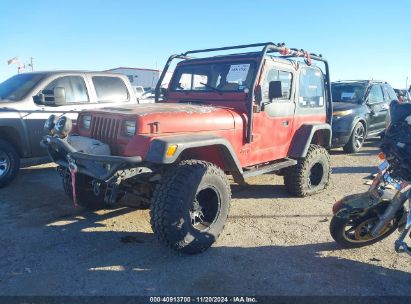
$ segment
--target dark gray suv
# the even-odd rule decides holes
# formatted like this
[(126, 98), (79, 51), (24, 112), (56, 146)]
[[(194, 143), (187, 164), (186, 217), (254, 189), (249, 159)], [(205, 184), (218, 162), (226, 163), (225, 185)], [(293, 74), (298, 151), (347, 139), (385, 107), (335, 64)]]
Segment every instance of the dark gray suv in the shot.
[(385, 123), (391, 101), (398, 99), (393, 89), (387, 82), (377, 81), (360, 80), (358, 81), (341, 81), (332, 83), (333, 115), (332, 129), (333, 133), (332, 142), (333, 147), (343, 147), (344, 151), (348, 153), (355, 153), (360, 150), (366, 138), (379, 135), (385, 128)]

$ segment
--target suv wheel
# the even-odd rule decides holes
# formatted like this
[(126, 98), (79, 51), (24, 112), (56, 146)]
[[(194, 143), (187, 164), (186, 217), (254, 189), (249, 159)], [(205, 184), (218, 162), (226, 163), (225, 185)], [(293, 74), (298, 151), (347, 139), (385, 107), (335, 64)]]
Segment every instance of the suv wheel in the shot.
[[(95, 195), (91, 184), (91, 180), (88, 176), (78, 173), (76, 175), (76, 191), (77, 201), (78, 205), (82, 206), (89, 210), (93, 211), (103, 209), (109, 207), (104, 201), (105, 191), (102, 189), (101, 193), (97, 196)], [(72, 186), (71, 175), (68, 169), (62, 171), (62, 176), (63, 188), (66, 194), (73, 200)]]
[(20, 158), (16, 150), (12, 145), (5, 141), (0, 139), (0, 188), (1, 188), (9, 184), (16, 176), (19, 170), (20, 164)]
[(306, 157), (298, 160), (297, 165), (287, 168), (284, 175), (284, 181), (287, 191), (292, 194), (301, 197), (312, 195), (325, 189), (329, 185), (330, 169), (330, 162), (329, 155), (325, 148), (317, 145), (310, 145)]
[(200, 253), (210, 247), (219, 236), (223, 229), (229, 212), (231, 193), (228, 181), (223, 171), (213, 164), (204, 161), (194, 160), (185, 160), (174, 166), (167, 171), (155, 189), (150, 210), (152, 228), (160, 241), (166, 245), (177, 251), (190, 254)]
[(361, 148), (365, 140), (365, 128), (363, 124), (364, 123), (358, 122), (355, 126), (348, 142), (343, 148), (344, 152), (349, 153), (354, 153), (358, 152)]

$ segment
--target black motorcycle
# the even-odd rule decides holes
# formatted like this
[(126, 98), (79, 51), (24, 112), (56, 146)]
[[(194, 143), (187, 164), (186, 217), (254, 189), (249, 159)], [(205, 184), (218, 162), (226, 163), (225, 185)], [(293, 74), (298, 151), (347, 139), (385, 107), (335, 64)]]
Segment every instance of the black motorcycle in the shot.
[(395, 245), (396, 252), (406, 252), (411, 255), (411, 249), (407, 245), (404, 240), (411, 230), (411, 215), (409, 211), (411, 202), (411, 104), (403, 105), (393, 102), (390, 109), (391, 123), (382, 140), (380, 157), (383, 161), (378, 168), (378, 172), (369, 189), (365, 193), (350, 195), (335, 203), (333, 207), (333, 217), (330, 224), (330, 231), (334, 240), (345, 248), (355, 248), (373, 244), (385, 238), (398, 229), (401, 234)]

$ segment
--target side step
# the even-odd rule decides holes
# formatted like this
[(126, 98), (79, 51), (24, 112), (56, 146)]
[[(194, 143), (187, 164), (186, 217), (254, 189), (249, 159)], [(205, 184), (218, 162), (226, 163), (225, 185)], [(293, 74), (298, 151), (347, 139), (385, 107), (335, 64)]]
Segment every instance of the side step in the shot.
[(270, 172), (277, 171), (284, 168), (298, 164), (296, 160), (286, 158), (282, 160), (275, 163), (271, 163), (271, 164), (256, 168), (248, 170), (243, 171), (243, 178), (246, 178)]

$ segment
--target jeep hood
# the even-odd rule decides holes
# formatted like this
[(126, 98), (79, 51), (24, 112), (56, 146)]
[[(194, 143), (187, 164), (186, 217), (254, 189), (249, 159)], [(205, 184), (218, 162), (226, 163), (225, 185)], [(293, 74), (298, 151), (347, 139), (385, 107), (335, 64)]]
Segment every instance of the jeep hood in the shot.
[(92, 115), (114, 118), (125, 120), (136, 120), (136, 134), (167, 133), (208, 131), (230, 129), (234, 129), (234, 117), (235, 113), (229, 109), (205, 105), (182, 104), (160, 103), (151, 104), (133, 105), (105, 108), (93, 111)]

